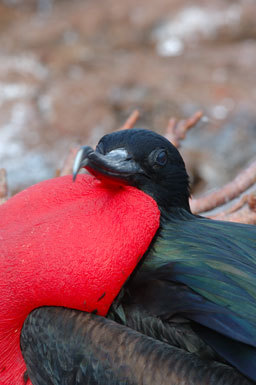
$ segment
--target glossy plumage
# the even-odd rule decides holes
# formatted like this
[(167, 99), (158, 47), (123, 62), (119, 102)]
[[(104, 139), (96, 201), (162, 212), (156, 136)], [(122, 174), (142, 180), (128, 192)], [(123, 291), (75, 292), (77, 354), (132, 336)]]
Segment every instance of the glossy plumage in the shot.
[[(215, 361), (203, 360), (196, 354), (190, 353), (161, 341), (156, 338), (151, 338), (132, 329), (105, 318), (68, 309), (58, 308), (45, 308), (43, 318), (39, 308), (33, 311), (24, 324), (21, 346), (25, 359), (29, 362), (28, 373), (34, 385), (137, 385), (141, 384), (148, 385), (158, 384), (163, 385), (203, 385), (207, 384), (230, 385), (250, 385), (248, 381), (231, 368)], [(157, 325), (152, 325), (154, 330), (158, 329)], [(143, 324), (147, 323), (147, 318), (143, 320)], [(157, 320), (152, 318), (153, 323)]]
[[(189, 190), (188, 177), (181, 155), (166, 139), (150, 131), (134, 129), (107, 135), (101, 139), (95, 151), (85, 145), (79, 153), (79, 162), (75, 163), (74, 176), (81, 167), (85, 167), (98, 178), (116, 184), (129, 184), (145, 192), (156, 201), (161, 212), (161, 225), (151, 245), (112, 307), (108, 316), (117, 322), (86, 315), (76, 320), (74, 329), (82, 346), (79, 366), (73, 362), (78, 380), (70, 380), (67, 384), (101, 384), (188, 384), (249, 384), (251, 380), (256, 381), (256, 330), (255, 326), (256, 298), (256, 227), (215, 221), (192, 215), (189, 206)], [(35, 340), (32, 347), (26, 342), (36, 334), (31, 327), (24, 331), (23, 353), (32, 356), (38, 351), (48, 352), (49, 344)], [(59, 385), (66, 369), (62, 366), (59, 376), (52, 384)], [(45, 364), (52, 368), (54, 364), (51, 357)], [(54, 349), (62, 351), (64, 356), (66, 351), (57, 344)], [(98, 325), (104, 329), (104, 333), (99, 332)], [(123, 335), (120, 346), (119, 332)], [(45, 385), (39, 381), (34, 385)], [(84, 374), (80, 381), (81, 369)], [(33, 369), (28, 362), (29, 371)], [(91, 334), (94, 327), (96, 332)]]
[(156, 200), (161, 211), (161, 225), (155, 240), (126, 288), (126, 292), (121, 303), (131, 305), (136, 304), (138, 308), (169, 322), (174, 317), (182, 317), (192, 323), (193, 330), (219, 354), (220, 359), (224, 359), (250, 378), (256, 381), (256, 330), (255, 326), (256, 298), (256, 230), (254, 226), (215, 221), (192, 215), (189, 206), (189, 189), (188, 178), (184, 163), (176, 148), (164, 138), (153, 132), (135, 129), (104, 136), (93, 153), (86, 149), (86, 166), (90, 171), (103, 174), (116, 179), (122, 180), (146, 192)]
[(152, 247), (129, 285), (129, 293), (126, 297), (127, 304), (137, 304), (146, 311), (166, 321), (172, 320), (177, 314), (185, 319), (193, 321), (192, 329), (216, 351), (220, 356), (233, 365), (250, 378), (256, 380), (256, 283), (255, 279), (256, 263), (256, 242), (254, 226), (215, 221), (195, 216), (183, 209), (173, 209), (162, 222), (161, 230)]

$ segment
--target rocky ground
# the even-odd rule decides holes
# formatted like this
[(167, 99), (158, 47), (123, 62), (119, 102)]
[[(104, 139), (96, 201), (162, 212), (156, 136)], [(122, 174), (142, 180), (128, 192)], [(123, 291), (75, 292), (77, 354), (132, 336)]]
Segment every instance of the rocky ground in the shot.
[(0, 166), (7, 169), (10, 189), (12, 193), (36, 182), (53, 176), (62, 165), (69, 148), (76, 144), (94, 143), (105, 133), (117, 129), (135, 108), (140, 109), (141, 115), (138, 126), (164, 132), (170, 117), (186, 118), (198, 110), (204, 111), (204, 118), (189, 134), (182, 147), (183, 156), (188, 161), (195, 194), (221, 185), (234, 177), (239, 170), (256, 156), (256, 75), (255, 71), (256, 55), (256, 2), (247, 0), (226, 1), (144, 0), (128, 0), (119, 2), (115, 0), (58, 1), (42, 0), (6, 0), (0, 2)]

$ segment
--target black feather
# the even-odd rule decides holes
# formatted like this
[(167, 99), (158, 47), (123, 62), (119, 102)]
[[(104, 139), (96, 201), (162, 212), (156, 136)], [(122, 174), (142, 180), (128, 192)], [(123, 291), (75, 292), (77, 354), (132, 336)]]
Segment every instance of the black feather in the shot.
[(195, 353), (189, 353), (160, 341), (149, 337), (139, 332), (105, 318), (90, 314), (68, 309), (53, 307), (46, 307), (34, 310), (25, 321), (21, 337), (21, 349), (27, 365), (28, 373), (33, 385), (137, 385), (141, 384), (150, 385), (156, 384), (161, 385), (177, 384), (188, 385), (216, 384), (221, 385), (250, 385), (248, 381), (235, 370), (226, 365), (205, 359), (200, 359)]
[[(149, 313), (167, 321), (178, 315), (220, 333), (218, 338), (207, 337), (207, 332), (202, 333), (202, 338), (210, 344), (216, 351), (221, 356), (250, 378), (256, 381), (255, 359), (256, 355), (256, 282), (255, 278), (256, 264), (256, 230), (254, 226), (214, 221), (195, 216), (182, 209), (173, 209), (162, 222), (162, 227), (151, 248), (127, 288), (127, 293), (123, 300), (127, 304), (135, 304)], [(247, 365), (243, 364), (239, 354), (237, 354), (239, 345), (246, 357)], [(222, 341), (237, 340), (235, 344), (220, 344), (222, 336), (230, 337)]]

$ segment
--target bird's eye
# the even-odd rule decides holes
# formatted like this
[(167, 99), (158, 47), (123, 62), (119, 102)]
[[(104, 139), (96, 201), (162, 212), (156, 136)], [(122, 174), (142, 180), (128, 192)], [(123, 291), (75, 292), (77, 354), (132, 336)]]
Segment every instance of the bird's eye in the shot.
[(162, 150), (163, 151), (160, 151), (156, 157), (155, 161), (158, 165), (163, 166), (166, 164), (168, 159), (166, 151)]

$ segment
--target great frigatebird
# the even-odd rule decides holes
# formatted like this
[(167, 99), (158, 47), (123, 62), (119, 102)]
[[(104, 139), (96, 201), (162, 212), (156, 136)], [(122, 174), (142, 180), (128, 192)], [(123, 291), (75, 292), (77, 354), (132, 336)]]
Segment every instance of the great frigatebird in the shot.
[[(256, 226), (226, 222), (214, 221), (191, 214), (189, 203), (189, 181), (183, 160), (177, 149), (165, 138), (151, 131), (133, 129), (114, 133), (104, 136), (99, 142), (95, 151), (86, 146), (81, 149), (75, 164), (75, 175), (82, 166), (101, 179), (109, 178), (116, 183), (125, 183), (144, 191), (156, 201), (161, 212), (161, 225), (149, 249), (122, 293), (119, 306), (115, 306), (115, 311), (120, 313), (120, 320), (139, 331), (146, 332), (154, 337), (158, 334), (152, 324), (147, 329), (146, 322), (147, 315), (165, 323), (166, 333), (162, 332), (161, 340), (166, 341), (171, 324), (176, 331), (176, 337), (169, 337), (172, 344), (186, 349), (204, 357), (215, 355), (215, 359), (232, 365), (251, 380), (256, 382)], [(213, 351), (209, 352), (199, 344), (193, 344), (189, 339), (191, 333), (205, 342)], [(181, 333), (184, 337), (181, 343)]]
[[(188, 180), (183, 161), (175, 148), (161, 136), (142, 130), (130, 130), (106, 136), (100, 142), (95, 152), (86, 146), (80, 151), (75, 167), (75, 173), (84, 166), (107, 186), (118, 186), (131, 185), (144, 191), (156, 201), (161, 211), (161, 225), (143, 260), (111, 309), (109, 316), (131, 327), (135, 330), (99, 316), (62, 308), (48, 307), (36, 309), (27, 317), (21, 335), (21, 347), (27, 365), (28, 373), (34, 385), (55, 384), (170, 384), (202, 384), (206, 383), (223, 384), (250, 384), (247, 380), (228, 364), (217, 361), (229, 361), (204, 337), (204, 331), (216, 330), (215, 324), (220, 325), (217, 335), (225, 345), (226, 330), (222, 331), (225, 318), (234, 314), (246, 324), (239, 328), (247, 338), (247, 315), (239, 318), (227, 302), (231, 300), (229, 294), (224, 304), (216, 302), (216, 288), (211, 289), (206, 276), (210, 271), (211, 281), (226, 283), (222, 276), (227, 269), (222, 269), (226, 257), (222, 253), (218, 236), (213, 237), (220, 252), (221, 268), (216, 260), (217, 273), (211, 278), (211, 270), (216, 271), (215, 259), (209, 257), (205, 243), (196, 234), (196, 218), (190, 214), (188, 200)], [(42, 193), (43, 206), (47, 215), (39, 218), (31, 230), (44, 229), (43, 237), (39, 237), (38, 254), (48, 249), (43, 245), (55, 210), (46, 210), (49, 200), (49, 194), (45, 200)], [(237, 268), (237, 259), (241, 249), (230, 263), (232, 275), (236, 270), (240, 272), (230, 287), (240, 287), (239, 278), (245, 281), (245, 271)], [(0, 357), (5, 359), (6, 368), (3, 364), (0, 369), (5, 377), (4, 385), (12, 385), (7, 376), (15, 366), (14, 362), (9, 363), (3, 354), (10, 351), (5, 344), (5, 350)], [(115, 216), (124, 221), (127, 212), (132, 213), (133, 209), (127, 200)], [(200, 242), (206, 262), (212, 260), (213, 265), (204, 271), (202, 259), (195, 245)], [(195, 285), (183, 281), (181, 277), (186, 276), (186, 269), (193, 272), (187, 276), (197, 279), (199, 273), (199, 291)], [(73, 200), (79, 196), (79, 208), (82, 204), (82, 196), (75, 191), (70, 200), (69, 194), (64, 194), (63, 202)], [(68, 294), (68, 281), (61, 285), (61, 275), (53, 278), (58, 283), (59, 297), (62, 286)], [(134, 228), (144, 222), (150, 225), (143, 209)], [(193, 225), (185, 241), (182, 229), (190, 220)], [(52, 188), (53, 194), (51, 202), (52, 206), (59, 198), (53, 182), (48, 191)], [(11, 226), (11, 230), (20, 231), (15, 219), (20, 209), (19, 204), (17, 210), (12, 210), (12, 219), (19, 230)], [(61, 224), (66, 229), (72, 222), (72, 216), (64, 217)], [(40, 283), (43, 287), (45, 277), (41, 276), (38, 280), (36, 296), (40, 296)], [(241, 226), (239, 234), (253, 232), (252, 227)], [(4, 323), (0, 319), (0, 342), (3, 342)], [(14, 302), (13, 312), (22, 300), (22, 292)], [(9, 264), (2, 274), (2, 279), (6, 281), (5, 276), (13, 266)], [(245, 258), (253, 259), (249, 244)], [(182, 260), (182, 249), (186, 246), (191, 260), (185, 254)], [(53, 251), (60, 246), (50, 237)], [(97, 239), (97, 247), (105, 241), (103, 235)], [(16, 248), (26, 246), (28, 251), (30, 244), (16, 244)], [(65, 231), (61, 240), (71, 239)], [(4, 321), (6, 325), (11, 324), (12, 319), (7, 317)], [(80, 229), (72, 227), (78, 239)], [(246, 296), (253, 295), (253, 290), (245, 290)], [(68, 272), (72, 284), (74, 270)], [(113, 230), (106, 220), (101, 230), (108, 226)], [(212, 322), (204, 326), (204, 321), (212, 318)], [(59, 214), (63, 215), (66, 209), (65, 204)], [(44, 269), (46, 264), (43, 258), (40, 263)], [(133, 241), (142, 235), (140, 230)], [(67, 251), (72, 255), (72, 244)], [(227, 243), (234, 241), (230, 235)], [(213, 294), (211, 299), (204, 292)], [(49, 305), (56, 305), (55, 298)], [(241, 346), (250, 346), (242, 341)], [(249, 378), (251, 372), (244, 372)], [(213, 242), (209, 236), (209, 246)], [(52, 271), (50, 265), (46, 271)], [(215, 230), (219, 235), (222, 230)], [(218, 317), (223, 313), (223, 320)], [(30, 278), (26, 269), (28, 282)]]

